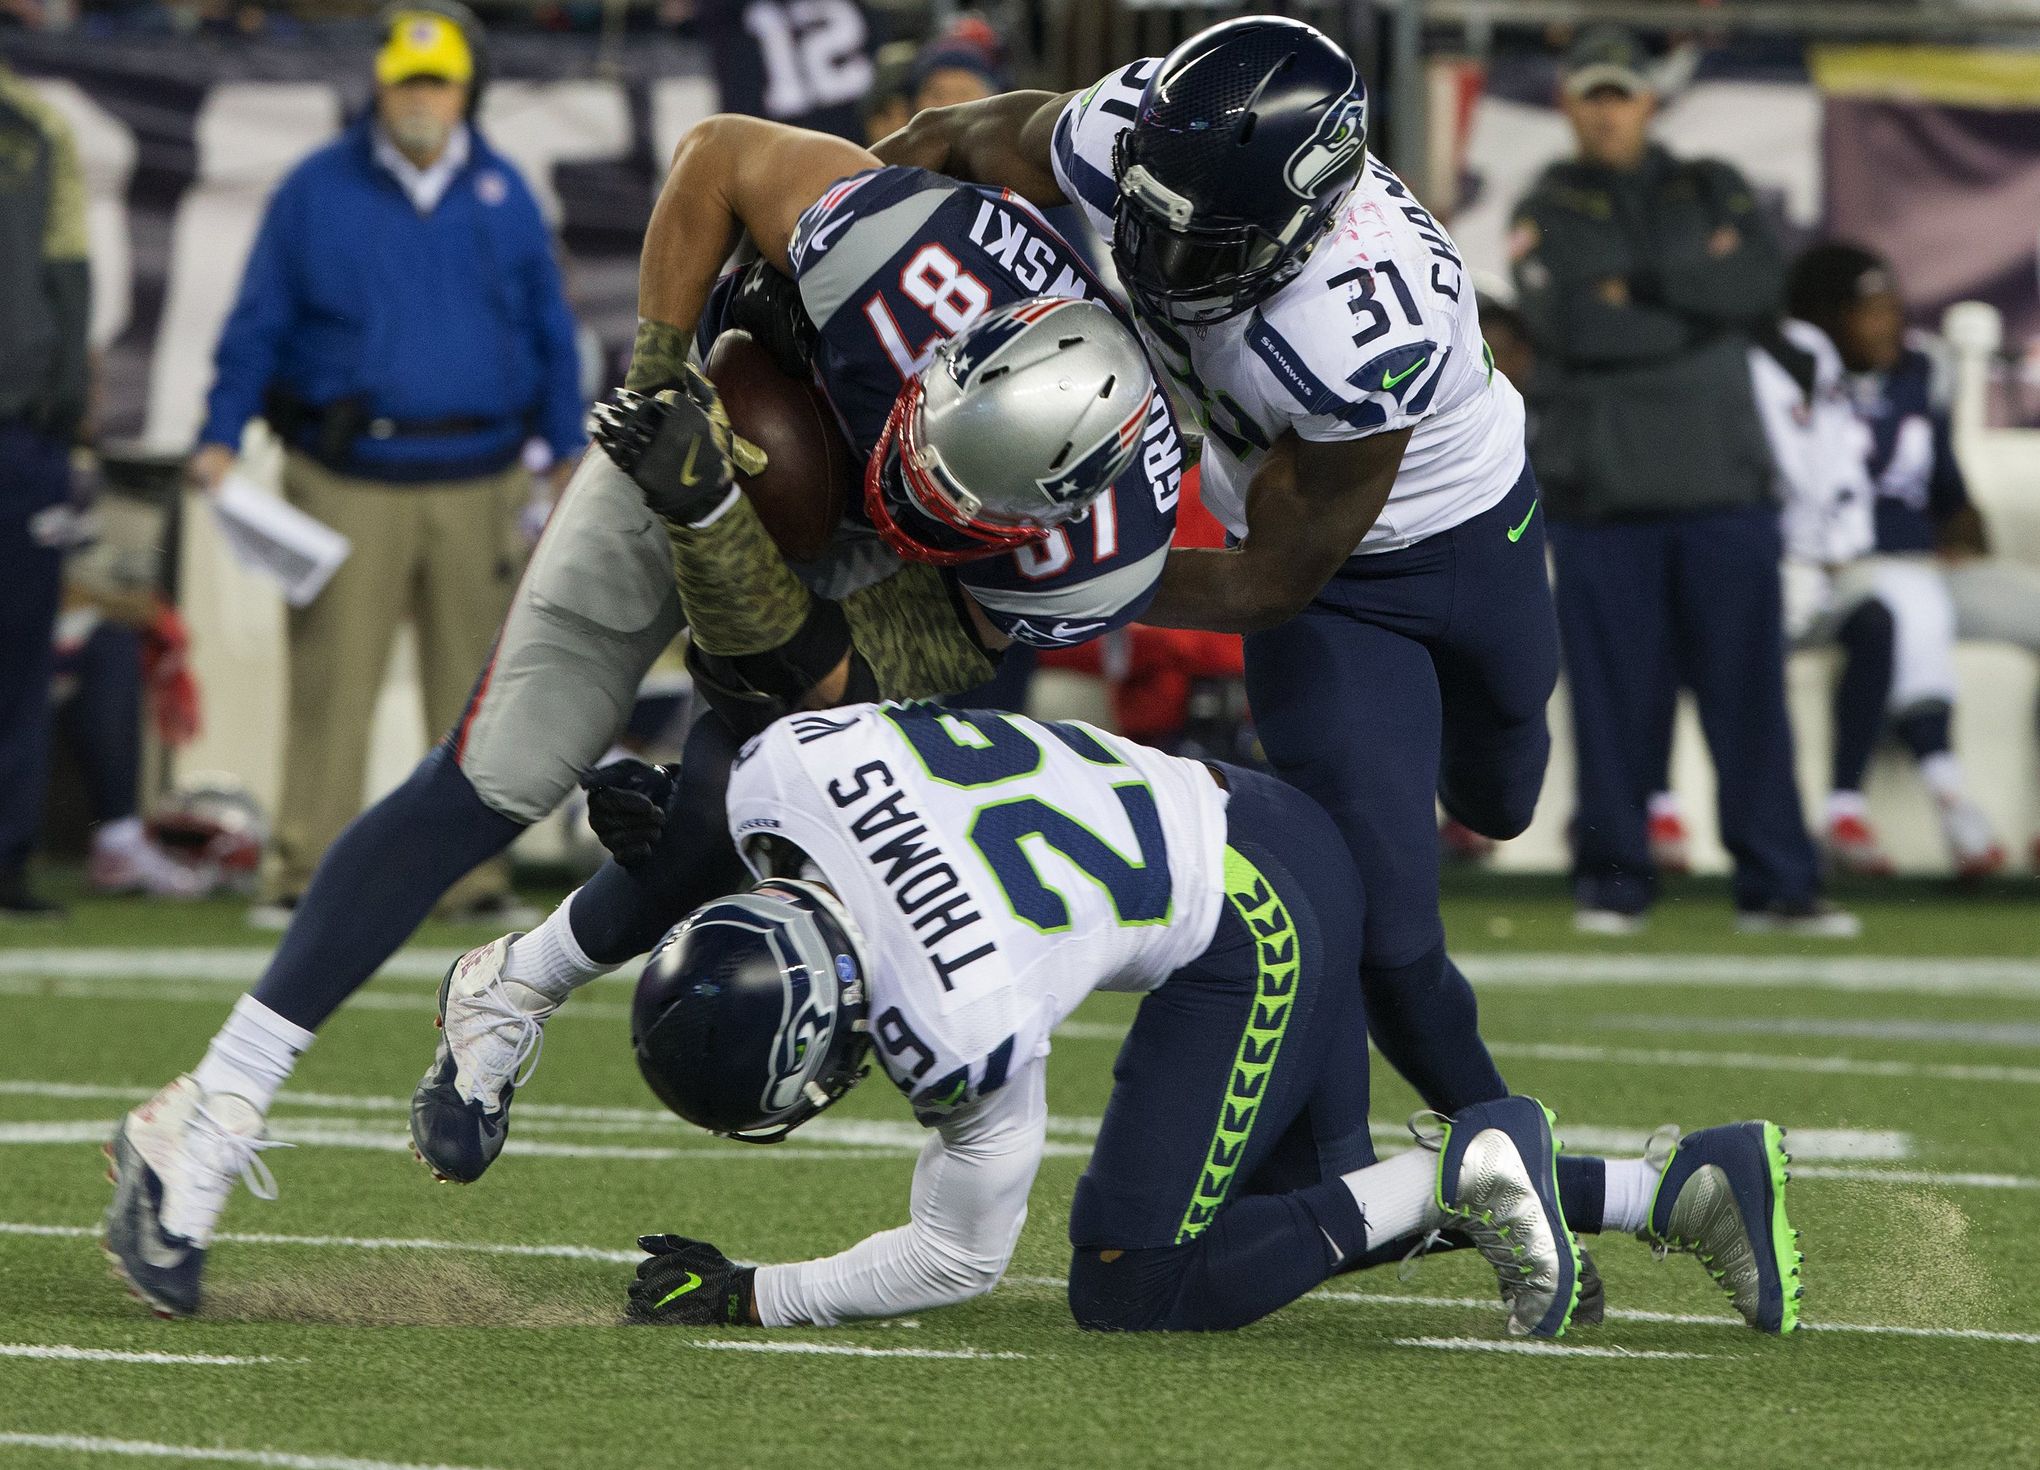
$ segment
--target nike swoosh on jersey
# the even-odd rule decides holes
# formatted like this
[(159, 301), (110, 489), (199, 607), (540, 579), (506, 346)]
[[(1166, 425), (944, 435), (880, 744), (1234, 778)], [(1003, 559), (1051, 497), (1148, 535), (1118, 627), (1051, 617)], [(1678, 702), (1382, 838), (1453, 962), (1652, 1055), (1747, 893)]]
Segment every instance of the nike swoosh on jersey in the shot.
[(833, 234), (849, 222), (851, 217), (847, 215), (827, 222), (819, 227), (810, 238), (803, 252), (804, 256), (824, 253), (830, 245)]
[(1520, 523), (1508, 530), (1507, 535), (1509, 541), (1514, 544), (1521, 539), (1536, 512), (1539, 502), (1533, 499), (1533, 504)]
[(1384, 369), (1382, 384), (1383, 390), (1391, 390), (1414, 373), (1428, 361), (1428, 356), (1420, 359), (1401, 372), (1392, 376)]

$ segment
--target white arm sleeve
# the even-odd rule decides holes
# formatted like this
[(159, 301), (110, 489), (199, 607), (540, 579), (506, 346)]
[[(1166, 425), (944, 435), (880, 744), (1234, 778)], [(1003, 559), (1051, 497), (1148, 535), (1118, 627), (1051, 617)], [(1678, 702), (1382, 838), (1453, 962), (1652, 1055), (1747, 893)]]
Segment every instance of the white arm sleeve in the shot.
[(898, 1315), (954, 1304), (990, 1290), (1002, 1275), (1025, 1220), (1027, 1195), (1043, 1154), (1046, 1122), (1043, 1061), (1036, 1059), (991, 1096), (944, 1121), (925, 1144), (914, 1172), (909, 1225), (876, 1234), (838, 1255), (802, 1263), (761, 1267), (754, 1282), (758, 1319), (766, 1326), (831, 1325), (854, 1319)]

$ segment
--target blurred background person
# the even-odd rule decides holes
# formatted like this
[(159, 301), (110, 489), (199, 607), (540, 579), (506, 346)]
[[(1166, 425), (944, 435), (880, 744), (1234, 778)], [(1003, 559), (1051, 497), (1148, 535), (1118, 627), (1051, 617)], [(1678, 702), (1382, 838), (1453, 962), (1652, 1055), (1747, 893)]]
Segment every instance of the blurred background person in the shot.
[(911, 113), (975, 101), (1012, 89), (1012, 79), (1004, 61), (1004, 42), (984, 19), (968, 15), (923, 47), (916, 56), (910, 77)]
[(72, 132), (56, 111), (0, 61), (0, 917), (51, 916), (60, 911), (31, 888), (26, 870), (44, 808), (50, 748), (53, 630), (60, 606), (63, 555), (72, 528), (70, 455), (87, 407), (90, 300), (84, 186)]
[(111, 590), (88, 579), (67, 577), (64, 611), (57, 624), (55, 698), (58, 739), (72, 757), (82, 778), (93, 826), (86, 882), (97, 895), (139, 895), (184, 900), (208, 896), (222, 875), (209, 863), (181, 861), (163, 848), (144, 824), (140, 807), (145, 704), (161, 744), (174, 750), (199, 732), (199, 689), (187, 665), (188, 636), (178, 612), (151, 591)]
[(1548, 169), (1518, 208), (1510, 245), (1523, 318), (1536, 352), (1534, 465), (1546, 496), (1578, 761), (1574, 879), (1577, 927), (1588, 933), (1636, 931), (1658, 892), (1647, 836), (1646, 803), (1655, 783), (1653, 730), (1669, 676), (1694, 690), (1716, 769), (1722, 834), (1733, 859), (1738, 929), (1838, 936), (1855, 932), (1854, 920), (1821, 899), (1818, 858), (1799, 806), (1784, 688), (1779, 526), (1770, 459), (1751, 393), (1748, 334), (1774, 313), (1782, 290), (1782, 259), (1745, 180), (1724, 162), (1677, 160), (1647, 136), (1656, 100), (1644, 52), (1628, 32), (1596, 27), (1574, 44), (1562, 69), (1562, 103), (1578, 152)]
[(692, 15), (708, 48), (722, 111), (744, 113), (857, 140), (864, 133), (863, 103), (874, 83), (874, 33), (871, 20), (860, 0), (701, 0)]
[[(1951, 737), (1953, 666), (1918, 674), (1907, 668), (1906, 612), (1950, 648), (1956, 639), (2004, 641), (2040, 654), (2040, 569), (1992, 556), (1988, 529), (1970, 497), (1954, 449), (1949, 414), (1949, 385), (1927, 339), (1907, 340), (1903, 299), (1889, 262), (1857, 243), (1829, 242), (1809, 248), (1792, 266), (1787, 293), (1789, 312), (1824, 331), (1841, 354), (1851, 400), (1868, 433), (1868, 472), (1874, 487), (1874, 566), (1883, 567), (1886, 580), (1928, 580), (1935, 590), (1891, 608), (1900, 619), (1897, 665), (1887, 679), (1890, 730), (1914, 756), (1938, 809), (1957, 873), (1980, 877), (2003, 865), (2004, 853), (1997, 836), (1969, 798)], [(1857, 791), (1851, 804), (1829, 811), (1830, 849), (1850, 867), (1890, 870)], [(1877, 730), (1866, 711), (1856, 713), (1848, 736), (1874, 742)], [(2040, 868), (2040, 838), (2034, 839), (2030, 859)], [(1842, 711), (1837, 707), (1837, 743), (1844, 738)]]
[[(293, 170), (273, 196), (216, 353), (216, 376), (191, 474), (212, 488), (228, 473), (246, 423), (260, 411), (287, 446), (282, 489), (293, 505), (350, 537), (353, 551), (317, 600), (289, 615), (290, 696), (284, 777), (265, 903), (250, 916), (261, 925), (281, 927), (325, 848), (361, 807), (371, 717), (399, 623), (414, 622), (427, 723), (452, 730), (505, 612), (525, 555), (518, 524), (531, 485), (519, 458), (529, 437), (545, 440), (560, 484), (582, 449), (582, 408), (574, 324), (546, 225), (525, 182), (473, 125), (480, 31), (457, 7), (416, 7), (396, 14), (376, 55), (374, 110)], [(501, 860), (478, 869), (447, 901), (459, 913), (512, 923), (507, 867)]]
[(909, 43), (894, 43), (881, 49), (875, 60), (874, 80), (861, 103), (859, 112), (863, 142), (868, 145), (876, 143), (905, 125), (911, 118), (913, 110), (911, 90), (916, 49)]

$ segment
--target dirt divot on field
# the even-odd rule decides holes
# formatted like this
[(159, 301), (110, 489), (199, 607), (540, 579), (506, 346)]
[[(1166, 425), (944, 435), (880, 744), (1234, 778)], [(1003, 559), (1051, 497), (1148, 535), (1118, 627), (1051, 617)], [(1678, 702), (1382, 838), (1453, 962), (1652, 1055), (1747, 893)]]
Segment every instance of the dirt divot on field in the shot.
[(545, 1328), (620, 1325), (622, 1291), (562, 1292), (555, 1287), (539, 1294), (475, 1264), (442, 1258), (425, 1261), (382, 1259), (371, 1264), (311, 1263), (289, 1276), (225, 1281), (208, 1286), (205, 1315), (212, 1320), (352, 1326), (485, 1327)]
[(1847, 1260), (1823, 1269), (1829, 1246), (1808, 1233), (1806, 1273), (1807, 1290), (1818, 1318), (1865, 1320), (1904, 1326), (2002, 1326), (2002, 1285), (1971, 1243), (1973, 1220), (1949, 1194), (1935, 1187), (1856, 1181), (1821, 1181), (1827, 1205), (1842, 1204), (1842, 1209), (1823, 1212), (1827, 1218), (1849, 1220)]

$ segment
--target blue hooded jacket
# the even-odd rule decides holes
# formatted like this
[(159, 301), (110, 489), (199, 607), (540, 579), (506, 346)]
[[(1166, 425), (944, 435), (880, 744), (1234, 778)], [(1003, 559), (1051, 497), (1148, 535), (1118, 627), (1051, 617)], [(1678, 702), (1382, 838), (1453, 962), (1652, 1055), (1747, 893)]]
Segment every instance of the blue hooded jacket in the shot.
[[(469, 157), (434, 210), (424, 215), (374, 155), (373, 119), (365, 117), (295, 167), (273, 195), (216, 352), (216, 376), (200, 441), (234, 446), (272, 387), (316, 408), (358, 396), (365, 418), (414, 425), (452, 424), (451, 432), (357, 437), (343, 469), (366, 478), (399, 482), (453, 479), (492, 473), (513, 462), (527, 437), (541, 436), (559, 458), (578, 453), (585, 439), (574, 328), (548, 231), (528, 187), (509, 163), (472, 130)], [(293, 436), (307, 448), (312, 434)]]

